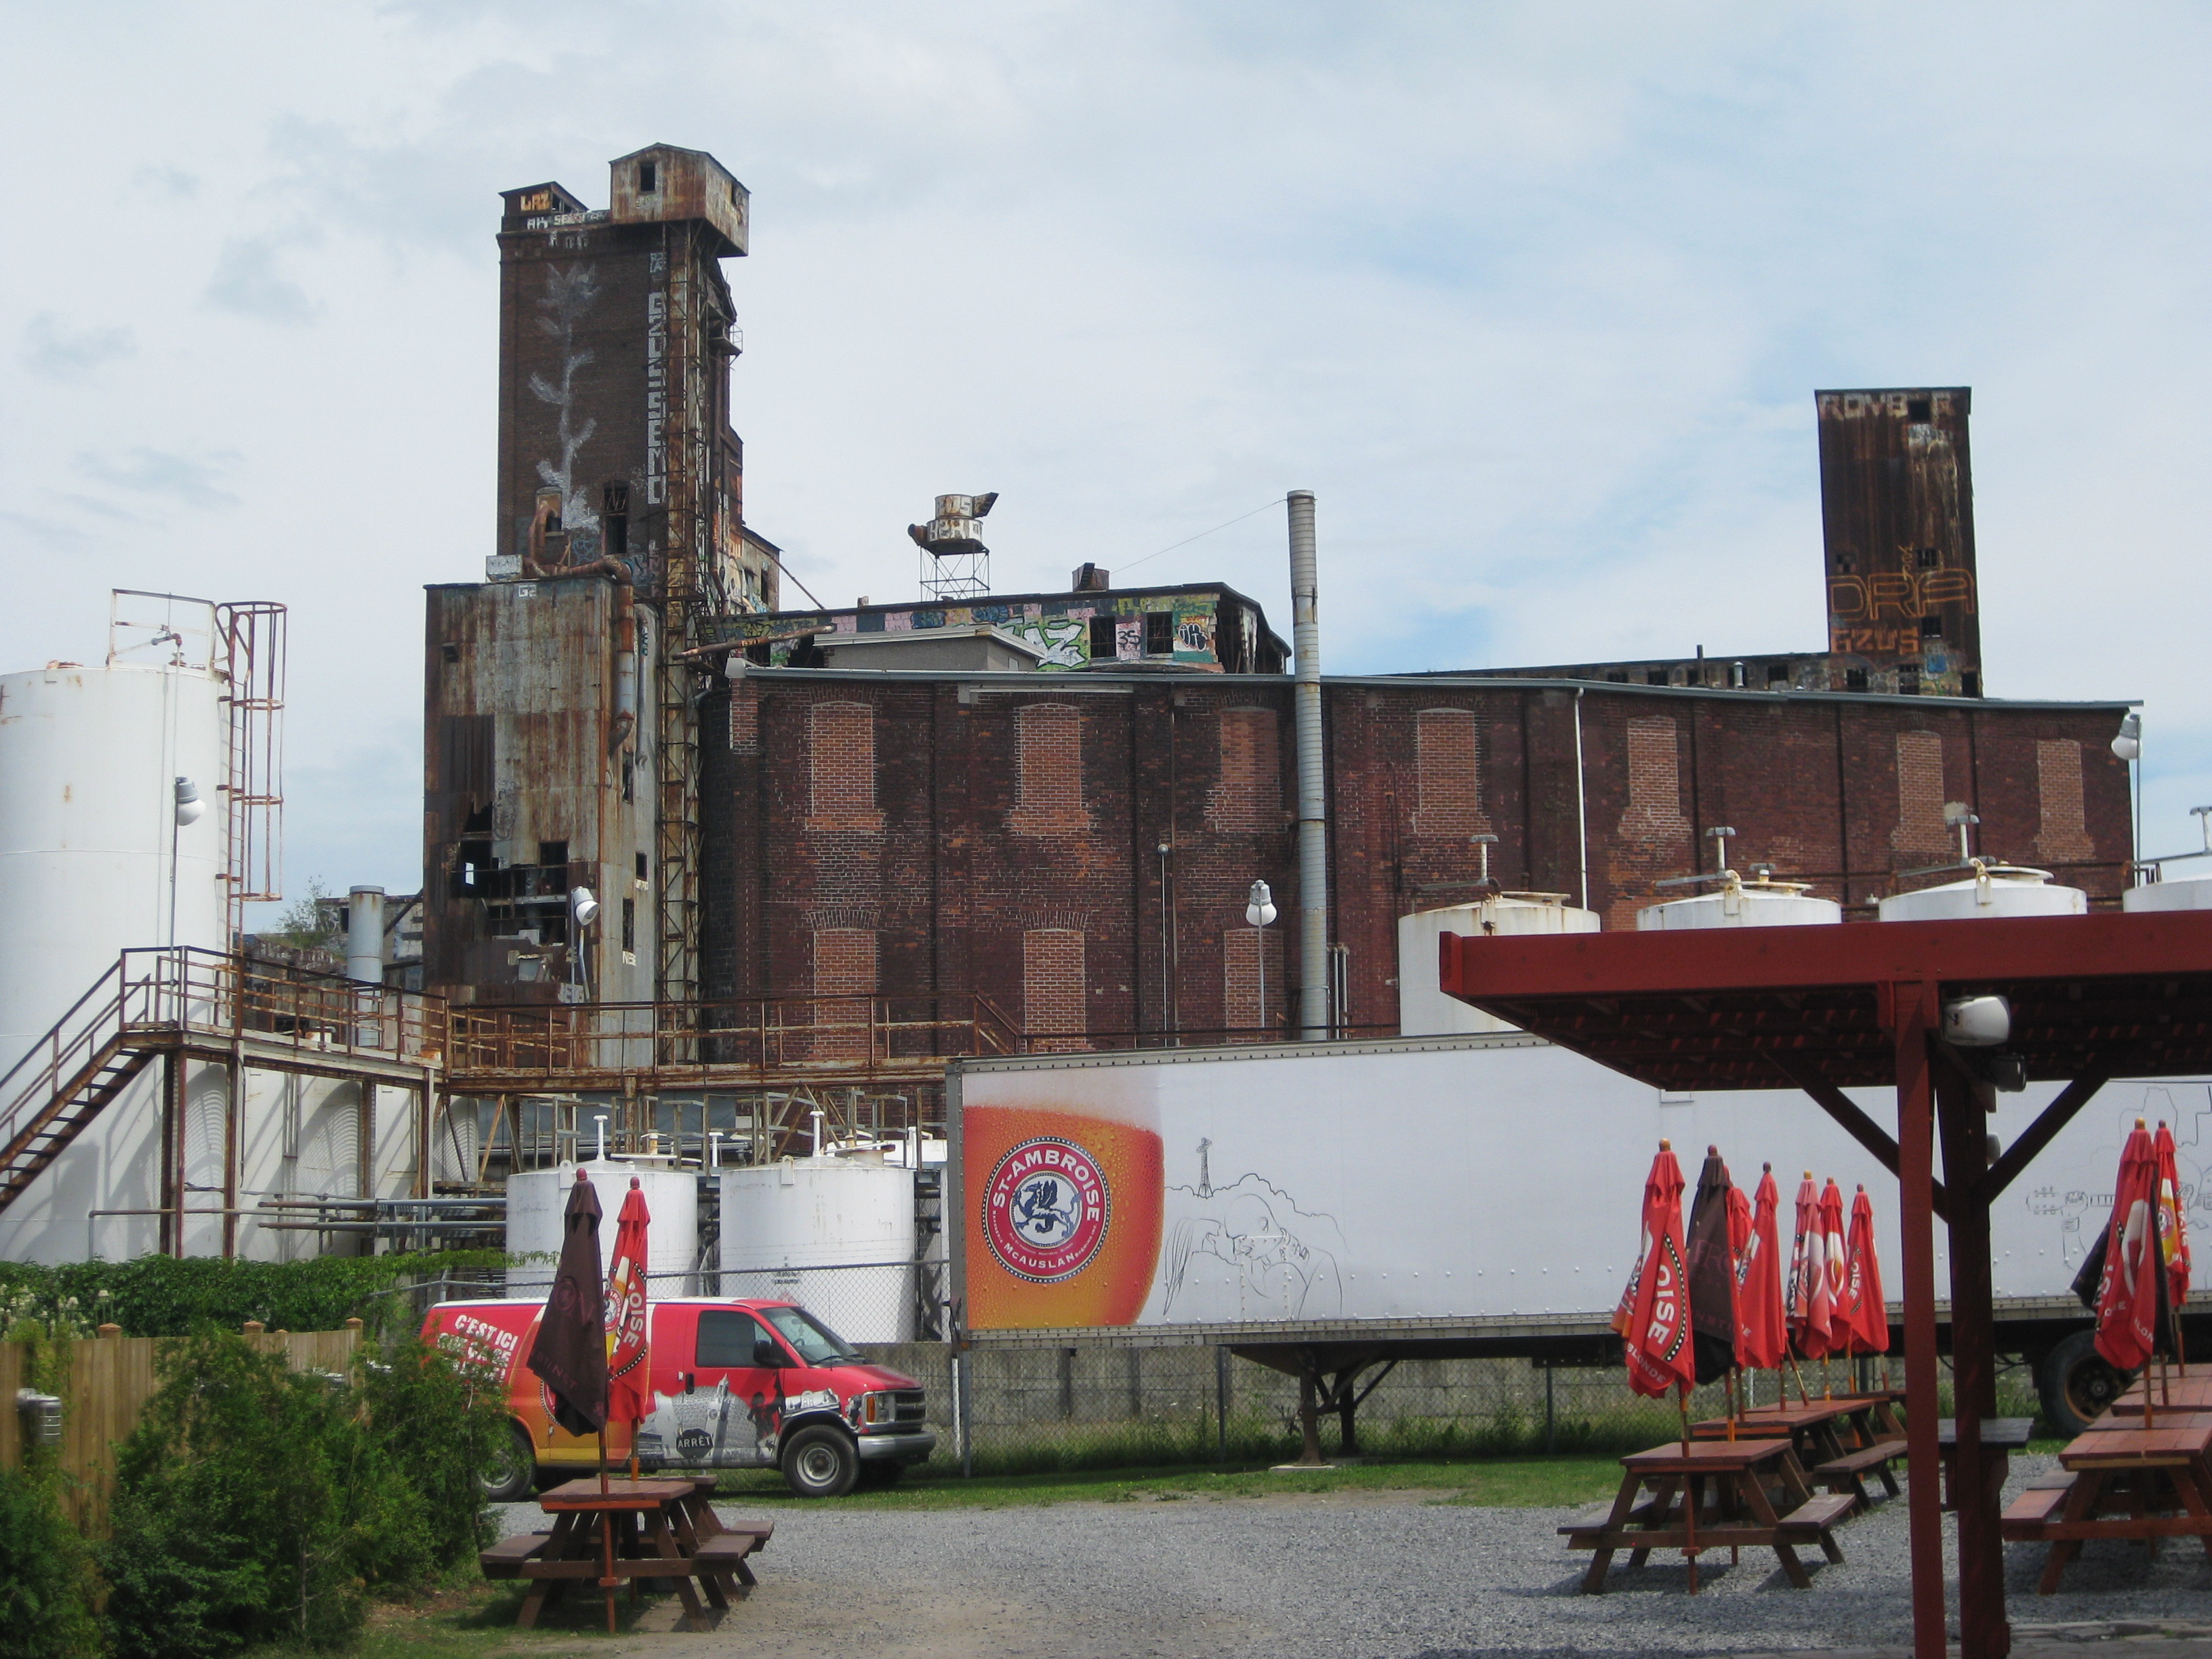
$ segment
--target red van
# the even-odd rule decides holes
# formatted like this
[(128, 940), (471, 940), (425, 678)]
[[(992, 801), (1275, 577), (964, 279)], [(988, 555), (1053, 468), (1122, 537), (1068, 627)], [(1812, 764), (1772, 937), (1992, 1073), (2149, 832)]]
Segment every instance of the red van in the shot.
[[(937, 1437), (925, 1426), (925, 1395), (915, 1380), (870, 1363), (811, 1314), (788, 1301), (749, 1300), (668, 1300), (650, 1304), (653, 1411), (637, 1431), (635, 1449), (641, 1468), (780, 1468), (793, 1492), (807, 1497), (839, 1497), (860, 1482), (886, 1485), (932, 1454)], [(423, 1340), (499, 1367), (506, 1381), (514, 1442), (512, 1455), (485, 1479), (495, 1502), (526, 1498), (539, 1480), (568, 1478), (598, 1466), (599, 1438), (574, 1437), (555, 1425), (544, 1385), (524, 1364), (545, 1304), (519, 1299), (442, 1303), (429, 1309), (422, 1328)], [(609, 1459), (627, 1462), (632, 1452), (630, 1424), (610, 1422), (605, 1437)]]

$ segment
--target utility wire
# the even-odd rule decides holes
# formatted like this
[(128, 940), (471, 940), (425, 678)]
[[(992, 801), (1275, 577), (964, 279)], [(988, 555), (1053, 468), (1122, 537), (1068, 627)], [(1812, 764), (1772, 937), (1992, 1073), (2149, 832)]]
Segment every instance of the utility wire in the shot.
[(1118, 567), (1119, 570), (1125, 571), (1217, 532), (1282, 503), (1288, 498), (1285, 496), (1276, 498), (1235, 518), (1166, 547)]

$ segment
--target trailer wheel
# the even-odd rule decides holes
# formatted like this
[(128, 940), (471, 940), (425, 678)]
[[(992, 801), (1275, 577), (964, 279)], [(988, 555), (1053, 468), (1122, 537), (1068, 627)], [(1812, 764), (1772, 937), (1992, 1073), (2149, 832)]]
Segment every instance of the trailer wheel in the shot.
[(532, 1495), (536, 1478), (535, 1446), (530, 1437), (520, 1425), (510, 1422), (499, 1446), (495, 1448), (480, 1478), (487, 1502), (508, 1503), (523, 1501)]
[(2115, 1368), (2094, 1350), (2093, 1331), (2084, 1329), (2068, 1335), (2048, 1352), (2039, 1369), (2039, 1395), (2045, 1416), (2055, 1433), (2069, 1438), (2085, 1431), (2094, 1419), (2103, 1414), (2131, 1380), (2131, 1374)]
[(856, 1448), (842, 1431), (825, 1425), (817, 1425), (800, 1429), (785, 1445), (781, 1463), (787, 1483), (797, 1495), (806, 1498), (831, 1498), (843, 1496), (852, 1489), (859, 1475), (860, 1462)]

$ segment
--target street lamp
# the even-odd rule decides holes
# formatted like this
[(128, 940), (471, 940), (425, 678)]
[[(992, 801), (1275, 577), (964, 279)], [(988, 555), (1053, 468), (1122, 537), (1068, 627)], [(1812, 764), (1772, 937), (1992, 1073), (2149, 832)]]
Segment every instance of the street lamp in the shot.
[(2118, 732), (2111, 741), (2110, 746), (2115, 756), (2129, 764), (2132, 778), (2134, 800), (2133, 848), (2135, 862), (2141, 863), (2142, 776), (2140, 765), (2142, 730), (2141, 716), (2132, 710), (2124, 715)]
[(1246, 921), (1255, 930), (1255, 957), (1258, 969), (1259, 1024), (1262, 1031), (1266, 1030), (1264, 928), (1277, 919), (1278, 910), (1273, 902), (1269, 885), (1263, 880), (1255, 880), (1250, 886), (1245, 914)]

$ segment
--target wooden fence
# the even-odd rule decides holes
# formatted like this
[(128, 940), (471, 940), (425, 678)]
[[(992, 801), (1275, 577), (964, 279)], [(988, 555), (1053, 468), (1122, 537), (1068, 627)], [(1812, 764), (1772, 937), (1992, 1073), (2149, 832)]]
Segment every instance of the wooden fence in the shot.
[[(90, 1534), (104, 1532), (107, 1495), (113, 1476), (113, 1448), (133, 1431), (155, 1389), (155, 1358), (161, 1339), (123, 1337), (116, 1326), (104, 1326), (97, 1337), (71, 1340), (70, 1377), (64, 1390), (60, 1464), (66, 1477), (64, 1499), (74, 1518)], [(362, 1336), (362, 1322), (356, 1318), (343, 1330), (310, 1333), (266, 1332), (258, 1323), (247, 1323), (243, 1332), (255, 1347), (283, 1355), (289, 1369), (347, 1374)], [(20, 1468), (23, 1459), (23, 1418), (15, 1407), (16, 1392), (27, 1385), (28, 1344), (0, 1341), (0, 1467)]]

